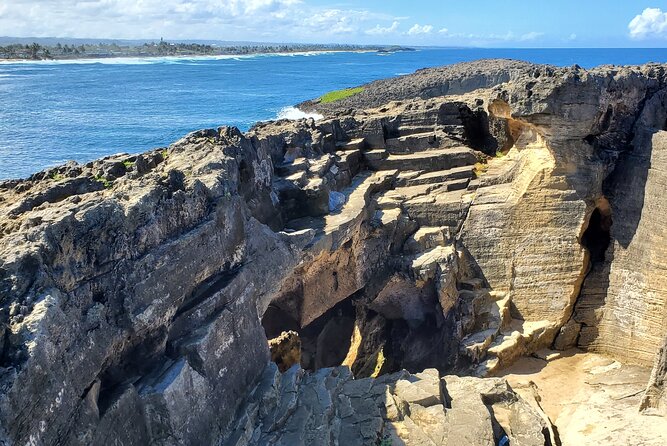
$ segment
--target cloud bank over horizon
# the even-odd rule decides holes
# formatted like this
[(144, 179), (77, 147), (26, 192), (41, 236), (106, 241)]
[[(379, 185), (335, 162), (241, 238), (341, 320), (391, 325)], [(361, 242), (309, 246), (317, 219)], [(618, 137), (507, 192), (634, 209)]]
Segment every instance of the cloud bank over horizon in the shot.
[[(573, 0), (562, 0), (561, 6), (528, 4), (524, 1), (508, 0), (501, 5), (488, 0), (480, 0), (481, 8), (443, 0), (418, 0), (410, 3), (370, 0), (363, 2), (319, 0), (0, 0), (0, 34), (19, 37), (63, 37), (125, 39), (190, 39), (279, 42), (338, 43), (511, 47), (570, 46), (633, 46), (648, 42), (659, 44), (667, 39), (667, 13), (654, 5), (624, 5), (623, 0), (593, 1), (583, 5)], [(618, 2), (616, 14), (591, 7), (591, 3), (605, 4), (610, 9)], [(579, 15), (572, 15), (570, 9), (577, 9)], [(512, 10), (512, 6), (520, 4), (524, 7)]]
[(646, 8), (642, 13), (638, 15), (629, 23), (628, 27), (631, 37), (635, 39), (642, 40), (648, 38), (660, 38), (667, 39), (667, 13), (662, 11), (660, 8)]

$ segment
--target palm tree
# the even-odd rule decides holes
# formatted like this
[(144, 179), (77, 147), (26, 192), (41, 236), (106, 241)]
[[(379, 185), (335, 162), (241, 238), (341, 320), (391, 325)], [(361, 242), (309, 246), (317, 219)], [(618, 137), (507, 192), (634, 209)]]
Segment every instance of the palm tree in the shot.
[(40, 52), (41, 47), (40, 45), (34, 42), (28, 47), (30, 58), (35, 60), (39, 59), (38, 54), (39, 50)]

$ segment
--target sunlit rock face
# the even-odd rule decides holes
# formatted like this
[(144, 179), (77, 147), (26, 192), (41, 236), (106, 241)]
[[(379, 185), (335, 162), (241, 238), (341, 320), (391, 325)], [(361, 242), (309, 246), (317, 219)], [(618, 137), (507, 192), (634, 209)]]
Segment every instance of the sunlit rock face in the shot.
[(488, 376), (541, 349), (579, 347), (643, 366), (656, 364), (642, 408), (664, 414), (664, 340), (667, 330), (664, 224), (666, 81), (663, 66), (585, 70), (502, 61), (485, 61), (419, 72), (414, 75), (370, 84), (362, 93), (334, 104), (304, 104), (323, 113), (322, 119), (263, 123), (244, 134), (230, 127), (196, 132), (166, 148), (135, 156), (121, 154), (84, 165), (69, 164), (0, 186), (0, 444), (103, 444), (109, 437), (125, 444), (388, 444), (497, 443), (506, 435), (513, 444), (545, 444), (555, 434), (539, 405), (517, 396), (502, 379), (457, 378), (448, 374)]

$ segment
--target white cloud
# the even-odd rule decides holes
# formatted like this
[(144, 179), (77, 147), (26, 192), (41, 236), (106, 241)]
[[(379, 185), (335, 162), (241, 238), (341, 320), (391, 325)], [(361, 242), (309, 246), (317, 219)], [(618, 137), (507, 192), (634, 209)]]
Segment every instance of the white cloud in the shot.
[(420, 35), (429, 34), (433, 31), (433, 26), (431, 25), (423, 25), (415, 24), (407, 33), (407, 35), (414, 36)]
[(573, 41), (575, 41), (577, 38), (578, 37), (577, 34), (573, 33), (568, 37), (568, 40)]
[(652, 37), (667, 38), (667, 13), (663, 12), (660, 8), (646, 8), (641, 14), (636, 16), (629, 24), (628, 27), (631, 37), (635, 39), (643, 39)]
[(528, 41), (535, 40), (543, 36), (544, 34), (545, 33), (537, 32), (530, 32), (520, 36), (518, 40), (521, 41)]
[(0, 34), (5, 35), (40, 37), (54, 36), (61, 37), (153, 39), (163, 37), (170, 39), (197, 39), (291, 41), (356, 41), (373, 22), (393, 20), (392, 16), (382, 13), (373, 13), (363, 8), (351, 9), (312, 6), (301, 0), (59, 0), (0, 0)]
[(503, 34), (492, 33), (486, 34), (464, 33), (449, 33), (447, 29), (443, 29), (438, 32), (444, 34), (446, 38), (465, 39), (469, 44), (477, 45), (492, 44), (501, 42), (527, 42), (536, 40), (546, 35), (544, 32), (530, 32), (520, 35), (519, 35), (512, 31), (509, 31)]
[[(542, 33), (530, 32), (523, 34), (510, 32), (504, 33), (502, 28), (482, 33), (461, 33), (443, 27), (441, 23), (426, 24), (418, 22), (416, 18), (398, 17), (397, 11), (380, 12), (361, 6), (316, 6), (314, 0), (0, 0), (0, 35), (35, 37), (61, 37), (149, 39), (163, 38), (173, 41), (189, 39), (284, 42), (309, 42), (376, 43), (384, 41), (409, 44), (449, 42), (456, 45), (495, 46), (525, 42), (525, 46), (535, 45), (541, 41)], [(366, 2), (338, 2), (339, 5), (348, 4), (362, 5)]]
[(391, 26), (387, 27), (380, 27), (380, 25), (377, 25), (373, 28), (366, 30), (365, 33), (369, 35), (382, 35), (391, 34), (397, 31), (400, 24), (398, 21), (394, 21)]

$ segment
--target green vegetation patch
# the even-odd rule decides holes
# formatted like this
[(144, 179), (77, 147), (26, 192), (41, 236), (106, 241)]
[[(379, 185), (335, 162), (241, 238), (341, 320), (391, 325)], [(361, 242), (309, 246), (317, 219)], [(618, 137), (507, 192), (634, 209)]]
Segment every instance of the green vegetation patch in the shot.
[(112, 187), (112, 182), (108, 180), (100, 175), (97, 175), (94, 177), (95, 181), (96, 181), (100, 183), (107, 189)]
[(479, 162), (474, 165), (474, 171), (476, 175), (476, 177), (480, 177), (487, 172), (488, 168), (489, 168), (488, 164), (480, 162)]
[(334, 91), (327, 93), (320, 98), (320, 103), (325, 104), (334, 102), (342, 100), (360, 93), (364, 91), (364, 87), (356, 87), (340, 90)]

